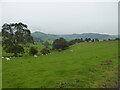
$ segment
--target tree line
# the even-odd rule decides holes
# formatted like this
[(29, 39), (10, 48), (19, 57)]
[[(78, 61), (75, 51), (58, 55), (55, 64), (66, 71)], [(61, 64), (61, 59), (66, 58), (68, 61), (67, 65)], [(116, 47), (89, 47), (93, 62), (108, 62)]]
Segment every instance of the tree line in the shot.
[[(33, 44), (34, 44), (34, 40), (32, 36), (31, 35), (31, 31), (29, 30), (27, 25), (22, 23), (14, 23), (6, 24), (8, 23), (4, 24), (3, 23), (2, 30), (2, 45), (4, 50), (8, 53), (12, 53), (15, 55), (13, 56), (18, 56), (19, 52), (20, 53), (24, 54), (25, 52), (24, 47), (32, 43)], [(44, 47), (41, 51), (40, 50), (41, 54), (45, 55), (50, 53), (52, 49), (53, 50), (56, 50), (60, 52), (63, 50), (67, 49), (70, 45), (73, 45), (77, 43), (86, 42), (97, 42), (100, 40), (96, 38), (96, 39), (87, 38), (83, 39), (84, 38), (78, 39), (76, 39), (68, 41), (61, 37), (61, 38), (54, 40), (52, 44), (51, 44), (48, 42), (47, 41), (45, 42), (42, 41), (42, 42), (45, 47), (45, 49)], [(31, 47), (29, 50), (29, 54), (32, 55), (34, 55), (38, 53), (38, 51), (36, 47)], [(119, 38), (114, 39), (116, 40), (120, 40)], [(49, 46), (52, 46), (52, 48), (49, 48)]]

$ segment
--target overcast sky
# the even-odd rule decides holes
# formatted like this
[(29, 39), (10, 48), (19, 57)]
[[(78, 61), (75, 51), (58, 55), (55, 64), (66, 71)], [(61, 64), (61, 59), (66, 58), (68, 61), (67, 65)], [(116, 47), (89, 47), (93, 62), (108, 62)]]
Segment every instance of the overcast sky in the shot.
[(114, 34), (118, 34), (118, 3), (116, 2), (30, 2), (32, 3), (26, 2), (4, 2), (2, 3), (1, 4), (0, 9), (2, 9), (2, 15), (0, 11), (0, 13), (2, 16), (3, 17), (0, 16), (2, 18), (1, 27), (3, 23), (22, 22), (28, 25), (29, 29), (33, 32), (35, 31), (39, 31), (47, 33), (56, 34), (70, 34), (77, 33), (75, 34), (82, 33), (95, 33)]

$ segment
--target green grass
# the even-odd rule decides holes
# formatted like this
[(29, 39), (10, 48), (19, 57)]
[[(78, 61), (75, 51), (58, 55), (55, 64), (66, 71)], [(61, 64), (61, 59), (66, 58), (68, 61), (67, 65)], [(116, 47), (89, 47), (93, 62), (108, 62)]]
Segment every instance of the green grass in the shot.
[[(0, 58), (0, 89), (2, 88), (2, 59)], [(0, 56), (1, 58), (2, 54), (2, 47), (0, 45)]]
[[(0, 85), (0, 89), (2, 89), (2, 59), (0, 58)], [(2, 50), (1, 43), (0, 44), (0, 56), (1, 58), (2, 54)], [(2, 41), (2, 37), (0, 37), (0, 42), (3, 42)]]
[[(85, 43), (80, 43), (72, 46), (68, 49), (64, 51), (60, 52), (55, 52), (55, 51), (48, 55), (41, 55), (37, 57), (30, 56), (20, 57), (11, 58), (11, 61), (7, 61), (3, 58), (3, 66), (2, 64), (3, 70), (3, 88), (53, 88), (57, 87), (74, 88), (113, 88), (117, 85), (115, 83), (117, 80), (118, 56), (118, 46), (117, 41), (100, 41), (102, 42), (97, 42), (91, 43), (93, 42)], [(100, 65), (110, 61), (112, 61), (112, 64), (104, 65)], [(73, 52), (71, 51), (69, 50), (73, 50)]]
[[(2, 59), (0, 58), (0, 85), (0, 89), (2, 89)], [(1, 43), (0, 44), (0, 56), (1, 58), (2, 54), (2, 50)], [(0, 37), (0, 42), (3, 42), (2, 41), (2, 37)]]

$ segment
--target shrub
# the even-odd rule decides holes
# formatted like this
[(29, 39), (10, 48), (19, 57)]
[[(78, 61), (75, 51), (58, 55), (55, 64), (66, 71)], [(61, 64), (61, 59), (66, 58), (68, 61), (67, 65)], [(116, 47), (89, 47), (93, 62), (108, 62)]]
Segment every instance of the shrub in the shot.
[(63, 38), (58, 38), (60, 39), (56, 39), (53, 43), (52, 45), (54, 50), (60, 50), (58, 49), (64, 50), (69, 46), (67, 41)]
[(95, 42), (99, 42), (99, 38), (98, 40), (96, 37)]
[(38, 51), (36, 47), (31, 47), (29, 53), (30, 55), (34, 55), (38, 53)]
[(120, 38), (115, 38), (115, 40), (120, 40)]
[(96, 40), (92, 39), (91, 41), (94, 42)]
[(44, 55), (49, 54), (51, 49), (46, 47), (44, 48), (40, 51), (42, 55), (43, 54)]
[(69, 45), (73, 45), (77, 43), (83, 42), (83, 41), (82, 37), (81, 39), (75, 39), (68, 42)]
[(24, 53), (24, 48), (22, 46), (18, 45), (12, 45), (11, 47), (7, 48), (6, 47), (6, 52), (9, 53), (14, 53), (14, 56), (17, 56), (18, 53)]

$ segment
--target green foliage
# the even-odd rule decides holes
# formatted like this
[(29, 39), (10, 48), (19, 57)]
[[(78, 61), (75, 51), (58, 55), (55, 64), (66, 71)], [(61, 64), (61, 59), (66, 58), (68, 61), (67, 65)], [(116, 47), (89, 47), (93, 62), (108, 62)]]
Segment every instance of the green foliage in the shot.
[(43, 42), (43, 44), (45, 47), (49, 47), (51, 45), (48, 41), (44, 41), (46, 42)]
[(96, 40), (92, 39), (91, 41), (94, 42)]
[(94, 40), (97, 42), (99, 42), (99, 39), (97, 38)]
[(45, 49), (44, 47), (41, 51), (40, 50), (41, 54), (45, 55), (50, 53), (50, 48), (45, 47)]
[(87, 42), (90, 42), (91, 40), (91, 38), (85, 38), (86, 43)]
[[(17, 54), (18, 53), (22, 53), (23, 51), (23, 49), (22, 44), (33, 43), (33, 38), (32, 38), (30, 30), (27, 29), (27, 25), (26, 25), (22, 23), (14, 23), (10, 24), (4, 24), (2, 27), (2, 34), (3, 40), (2, 38), (3, 42), (2, 41), (3, 48), (7, 51), (5, 52)], [(14, 51), (11, 51), (12, 50)]]
[(30, 56), (31, 55), (34, 55), (38, 53), (38, 51), (36, 47), (31, 47), (29, 51)]
[(59, 39), (54, 40), (53, 45), (52, 43), (53, 49), (57, 50), (62, 49), (60, 50), (64, 50), (69, 46), (67, 41), (63, 38), (59, 38)]
[(24, 53), (24, 48), (23, 47), (19, 45), (14, 45), (16, 46), (12, 46), (6, 49), (6, 52), (9, 53), (14, 53), (16, 57), (17, 53)]
[(120, 40), (120, 38), (115, 38), (115, 40)]
[(73, 45), (77, 43), (84, 42), (83, 38), (79, 39), (76, 39), (69, 41), (69, 45)]

